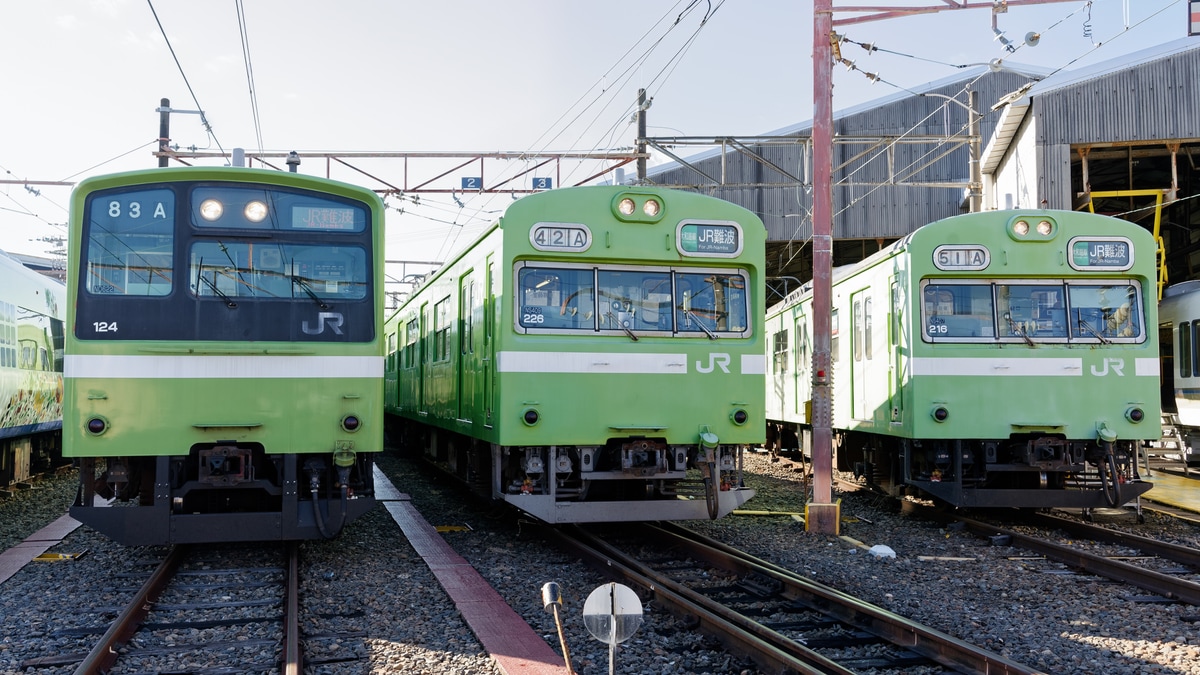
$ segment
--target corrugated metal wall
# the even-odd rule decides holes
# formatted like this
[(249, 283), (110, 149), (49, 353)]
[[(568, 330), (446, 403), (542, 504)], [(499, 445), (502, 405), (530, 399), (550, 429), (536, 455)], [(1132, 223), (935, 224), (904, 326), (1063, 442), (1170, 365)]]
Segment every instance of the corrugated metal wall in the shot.
[(1043, 149), (1038, 168), (1042, 180), (1041, 197), (1049, 208), (1072, 208), (1073, 191), (1069, 171), (1071, 145), (1148, 143), (1200, 139), (1200, 47), (1181, 52), (1043, 91), (1035, 87), (1033, 101), (1038, 146)]
[[(946, 150), (930, 144), (899, 144), (892, 146), (890, 167), (885, 151), (850, 162), (834, 173), (833, 232), (835, 239), (898, 238), (931, 221), (962, 213), (966, 189), (918, 187), (904, 184), (870, 186), (863, 183), (887, 183), (890, 171), (908, 173), (908, 167), (921, 167)], [(968, 128), (967, 95), (962, 89), (969, 81), (978, 94), (984, 148), (992, 135), (999, 113), (989, 110), (994, 102), (1030, 81), (1024, 74), (1010, 72), (984, 71), (924, 92), (953, 97), (964, 105), (956, 105), (934, 96), (914, 96), (876, 106), (863, 106), (836, 114), (834, 133), (845, 137), (919, 135), (966, 135)], [(808, 239), (811, 235), (811, 190), (793, 187), (713, 188), (710, 193), (758, 212), (766, 224), (770, 242)], [(969, 178), (969, 147), (965, 144), (920, 170), (903, 182), (960, 182), (965, 186)], [(784, 181), (778, 172), (738, 153), (726, 153), (724, 173), (728, 184)], [(802, 146), (772, 146), (758, 150), (765, 158), (810, 182), (811, 172)], [(705, 182), (700, 174), (684, 166), (659, 167), (650, 178), (661, 185), (693, 185)], [(866, 149), (863, 144), (834, 144), (834, 167), (838, 167)], [(717, 154), (693, 163), (710, 176), (721, 177), (721, 157)], [(810, 135), (811, 127), (796, 130), (797, 135)]]

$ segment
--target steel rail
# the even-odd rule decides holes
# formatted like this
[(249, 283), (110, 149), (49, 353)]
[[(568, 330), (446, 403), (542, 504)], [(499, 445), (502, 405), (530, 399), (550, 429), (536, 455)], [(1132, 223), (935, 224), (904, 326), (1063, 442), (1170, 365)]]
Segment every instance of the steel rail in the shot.
[(1148, 555), (1152, 555), (1178, 563), (1190, 566), (1200, 570), (1200, 549), (1175, 544), (1072, 520), (1049, 514), (1036, 513), (1031, 515), (1031, 521), (1039, 526), (1060, 529), (1079, 538), (1086, 538), (1139, 549)]
[(101, 638), (99, 642), (76, 668), (75, 675), (99, 675), (108, 671), (117, 659), (117, 648), (126, 643), (136, 632), (140, 625), (149, 613), (154, 603), (173, 577), (184, 555), (186, 546), (174, 546), (162, 562)]
[(742, 574), (755, 573), (777, 580), (784, 586), (783, 595), (819, 609), (830, 616), (959, 672), (990, 674), (1033, 675), (1041, 672), (955, 637), (915, 622), (910, 619), (863, 601), (853, 596), (803, 577), (785, 568), (755, 557), (672, 522), (647, 525), (658, 534), (660, 540), (664, 537), (705, 561)]
[(694, 619), (698, 630), (717, 639), (730, 650), (749, 657), (763, 670), (774, 673), (796, 673), (808, 675), (836, 674), (849, 675), (853, 673), (815, 652), (796, 644), (801, 653), (794, 654), (779, 648), (775, 643), (787, 639), (776, 634), (776, 640), (768, 640), (763, 631), (775, 633), (761, 626), (756, 630), (748, 626), (745, 618), (647, 568), (620, 551), (575, 526), (560, 528), (545, 528), (546, 533), (557, 540), (563, 548), (581, 556), (584, 560), (608, 574), (618, 577), (653, 594), (655, 601), (678, 616)]
[(303, 655), (300, 646), (299, 613), (299, 543), (293, 541), (287, 545), (287, 576), (283, 623), (284, 643), (283, 654), (284, 662), (280, 671), (285, 675), (301, 675), (303, 671)]
[(1051, 559), (1093, 574), (1138, 587), (1169, 598), (1200, 606), (1200, 584), (1075, 549), (987, 523), (958, 516), (957, 521), (964, 523), (968, 529), (982, 536), (1007, 535), (1012, 545), (1041, 554)]

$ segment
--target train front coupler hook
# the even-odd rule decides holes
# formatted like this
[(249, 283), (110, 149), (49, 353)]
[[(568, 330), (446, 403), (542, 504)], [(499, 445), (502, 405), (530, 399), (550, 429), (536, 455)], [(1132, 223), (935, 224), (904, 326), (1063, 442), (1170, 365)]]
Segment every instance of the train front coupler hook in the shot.
[(1102, 489), (1107, 503), (1112, 507), (1117, 507), (1121, 504), (1120, 493), (1120, 477), (1118, 472), (1114, 450), (1114, 442), (1118, 436), (1104, 424), (1100, 424), (1098, 431), (1098, 439), (1104, 452), (1098, 463), (1097, 467), (1101, 482)]

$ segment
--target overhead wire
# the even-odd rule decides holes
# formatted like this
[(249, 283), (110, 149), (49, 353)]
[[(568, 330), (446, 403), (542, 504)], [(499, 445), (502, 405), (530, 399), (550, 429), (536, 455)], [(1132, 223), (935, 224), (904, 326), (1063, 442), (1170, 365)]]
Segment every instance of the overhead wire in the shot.
[[(1048, 74), (1036, 79), (1045, 79), (1063, 70), (1094, 51), (1102, 45), (1106, 44), (1155, 17), (1181, 0), (1173, 0), (1161, 8), (1130, 27), (1127, 17), (1124, 29), (1108, 39), (1099, 43), (1093, 42), (1093, 48), (1060, 66)], [(881, 184), (871, 188), (865, 193), (857, 197), (832, 214), (832, 218), (840, 215), (860, 201), (876, 191), (882, 189), (887, 184)], [(1089, 9), (1088, 21), (1090, 22), (1090, 9), (1092, 2), (1089, 0), (1083, 5), (1052, 24), (1038, 35), (1045, 34), (1084, 9)], [(939, 143), (909, 163), (901, 172), (910, 169), (929, 157), (945, 145), (945, 143)], [(912, 58), (919, 58), (911, 55), (879, 48), (872, 43), (864, 43), (843, 39), (843, 40), (867, 49), (869, 53), (875, 51), (882, 51)], [(856, 173), (870, 163), (870, 158), (845, 177), (836, 181), (834, 185), (843, 185)], [(876, 80), (920, 97), (921, 94), (878, 77)], [(902, 133), (897, 139), (906, 136), (928, 120), (933, 112)], [(961, 88), (959, 92), (965, 91), (987, 73), (981, 73)], [(781, 267), (785, 267), (790, 264), (803, 248), (803, 244)], [(1026, 44), (1022, 42), (1015, 44), (1009, 53), (1014, 53)], [(880, 150), (880, 153), (885, 152), (895, 145), (895, 140)], [(793, 232), (798, 235), (803, 225), (802, 221)], [(949, 105), (950, 101), (944, 101), (939, 110)], [(1090, 23), (1085, 23), (1085, 30), (1090, 31)], [(942, 64), (958, 68), (963, 66), (951, 64)], [(982, 120), (987, 115), (979, 113)], [(962, 133), (963, 127), (956, 133)], [(966, 64), (970, 65), (984, 65), (982, 64)]]
[(257, 95), (249, 43), (249, 39), (243, 0), (236, 0), (235, 4), (237, 15), (239, 31), (251, 106), (252, 117), (258, 149), (261, 153), (264, 148)]
[(192, 98), (207, 134), (217, 145), (222, 154), (225, 152), (203, 110), (173, 47), (162, 23), (158, 16), (153, 4), (153, 0), (146, 0), (177, 67)]

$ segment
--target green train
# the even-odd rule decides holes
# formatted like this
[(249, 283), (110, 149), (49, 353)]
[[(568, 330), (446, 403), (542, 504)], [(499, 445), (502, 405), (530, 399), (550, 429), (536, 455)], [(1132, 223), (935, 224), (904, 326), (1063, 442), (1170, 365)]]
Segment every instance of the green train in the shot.
[[(958, 216), (928, 224), (854, 265), (838, 268), (833, 275), (831, 333), (835, 466), (895, 495), (914, 490), (958, 507), (1074, 508), (1091, 509), (1125, 504), (1152, 487), (1137, 474), (1138, 449), (1144, 441), (1158, 440), (1161, 432), (1155, 240), (1147, 230), (1127, 221), (1085, 213), (1041, 210), (987, 212)], [(767, 312), (772, 357), (767, 393), (769, 422), (805, 441), (811, 432), (812, 289), (804, 286)]]
[(106, 535), (127, 545), (326, 538), (374, 506), (373, 455), (383, 447), (383, 201), (364, 188), (293, 173), (230, 167), (186, 167), (140, 171), (89, 178), (78, 185), (72, 196), (69, 229), (68, 301), (63, 413), (63, 451), (81, 467), (79, 492), (70, 515)]
[(755, 494), (743, 487), (741, 458), (744, 447), (764, 441), (764, 225), (753, 213), (718, 198), (654, 187), (586, 186), (537, 193), (513, 202), (495, 224), (415, 291), (388, 320), (385, 396), (393, 442), (422, 453), (483, 495), (509, 504), (542, 521), (551, 523), (721, 518)]

